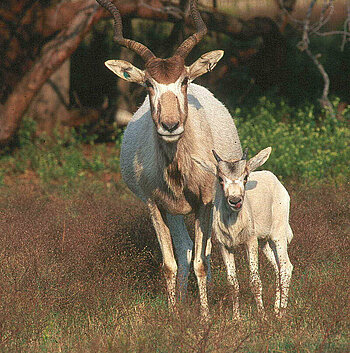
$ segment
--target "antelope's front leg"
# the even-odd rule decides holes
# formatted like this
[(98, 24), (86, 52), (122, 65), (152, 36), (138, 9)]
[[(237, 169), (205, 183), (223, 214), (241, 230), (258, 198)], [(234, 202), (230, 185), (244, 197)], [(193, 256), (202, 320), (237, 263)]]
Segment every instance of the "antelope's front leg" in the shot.
[(247, 255), (249, 264), (250, 274), (250, 281), (251, 289), (254, 295), (256, 302), (258, 311), (261, 316), (265, 319), (265, 311), (262, 298), (262, 283), (259, 275), (258, 268), (258, 242), (256, 238), (252, 237), (246, 244)]
[(227, 277), (228, 281), (232, 287), (233, 314), (233, 319), (236, 320), (240, 320), (239, 303), (239, 284), (237, 279), (236, 272), (235, 261), (233, 252), (227, 249), (224, 245), (220, 244), (220, 248), (223, 259), (224, 262), (226, 267), (227, 273)]
[(209, 269), (210, 254), (211, 248), (211, 205), (209, 206), (204, 206), (196, 213), (195, 226), (195, 247), (194, 270), (196, 275), (199, 288), (200, 301), (201, 307), (201, 314), (204, 318), (209, 316), (209, 309), (207, 295), (207, 277)]
[(165, 222), (166, 217), (165, 216), (154, 203), (148, 201), (147, 205), (150, 211), (152, 222), (154, 226), (163, 257), (163, 269), (166, 281), (167, 288), (168, 294), (168, 302), (170, 310), (175, 310), (176, 300), (176, 286), (177, 268), (177, 264), (174, 255), (172, 241), (169, 228)]

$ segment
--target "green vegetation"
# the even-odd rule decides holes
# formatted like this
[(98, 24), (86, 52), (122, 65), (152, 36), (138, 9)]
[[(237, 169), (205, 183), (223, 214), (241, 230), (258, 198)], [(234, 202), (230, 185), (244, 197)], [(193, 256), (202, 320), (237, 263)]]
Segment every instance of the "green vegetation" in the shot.
[(119, 172), (119, 150), (121, 139), (121, 134), (119, 130), (119, 136), (114, 142), (99, 144), (94, 144), (95, 135), (85, 137), (83, 129), (78, 132), (74, 129), (65, 130), (60, 133), (55, 129), (54, 136), (43, 135), (39, 137), (35, 135), (36, 127), (36, 123), (29, 119), (24, 119), (18, 135), (18, 147), (11, 153), (5, 153), (0, 156), (0, 185), (5, 183), (6, 175), (11, 179), (22, 176), (29, 172), (35, 181), (36, 178), (45, 184), (56, 183), (66, 186), (78, 183), (93, 176), (98, 179), (103, 175), (112, 175)]
[[(325, 111), (318, 111), (314, 106), (310, 105), (303, 108), (293, 108), (282, 102), (276, 103), (262, 97), (258, 104), (250, 108), (237, 108), (232, 112), (244, 147), (248, 146), (251, 155), (268, 146), (272, 146), (273, 152), (265, 167), (273, 172), (286, 182), (292, 180), (299, 183), (318, 184), (325, 181), (338, 184), (344, 184), (349, 180), (350, 172), (349, 168), (350, 152), (350, 130), (348, 123), (350, 116), (350, 109), (345, 110), (339, 118), (335, 118)], [(119, 173), (119, 150), (122, 134), (120, 130), (117, 134), (114, 142), (95, 144), (96, 136), (85, 135), (83, 130), (77, 131), (73, 129), (67, 130), (60, 133), (56, 131), (52, 137), (44, 136), (36, 137), (35, 132), (36, 127), (33, 121), (26, 119), (23, 123), (18, 138), (18, 147), (11, 153), (3, 154), (0, 158), (0, 185), (4, 184), (9, 178), (25, 176), (27, 172), (44, 184), (60, 184), (66, 186), (73, 185), (85, 180), (98, 179), (107, 175), (108, 182)]]
[(328, 112), (322, 111), (317, 114), (317, 109), (311, 105), (302, 108), (291, 108), (282, 101), (278, 104), (270, 101), (265, 98), (261, 98), (258, 104), (250, 109), (243, 109), (237, 108), (233, 113), (241, 139), (242, 146), (249, 146), (251, 155), (268, 146), (272, 146), (273, 150), (272, 154), (264, 168), (271, 170), (282, 179), (305, 183), (317, 184), (326, 180), (342, 184), (349, 181), (350, 175), (349, 163), (350, 157), (350, 129), (348, 125), (350, 117), (350, 109), (345, 110), (341, 118), (337, 119)]

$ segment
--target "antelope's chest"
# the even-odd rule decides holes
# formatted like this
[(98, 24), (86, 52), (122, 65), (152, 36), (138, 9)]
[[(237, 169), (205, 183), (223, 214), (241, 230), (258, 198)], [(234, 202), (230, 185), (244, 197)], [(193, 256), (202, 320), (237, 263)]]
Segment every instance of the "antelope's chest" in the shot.
[(164, 178), (163, 183), (155, 190), (153, 195), (156, 203), (164, 209), (173, 214), (187, 214), (197, 209), (200, 205), (209, 204), (212, 200), (213, 191), (212, 190), (212, 184), (211, 180), (197, 180), (196, 175), (186, 175), (182, 174), (169, 176), (167, 173)]
[(153, 194), (153, 198), (158, 206), (163, 209), (170, 213), (175, 214), (188, 214), (192, 212), (194, 208), (194, 204), (184, 195), (176, 196), (171, 193), (165, 191), (160, 189), (156, 189)]

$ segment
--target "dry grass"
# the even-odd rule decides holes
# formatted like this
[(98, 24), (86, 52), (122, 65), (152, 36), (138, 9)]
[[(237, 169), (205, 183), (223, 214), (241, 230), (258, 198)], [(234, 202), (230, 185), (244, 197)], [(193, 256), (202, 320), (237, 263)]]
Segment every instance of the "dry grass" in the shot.
[(272, 316), (274, 281), (271, 269), (262, 257), (261, 266), (265, 302), (272, 317), (267, 323), (260, 323), (256, 317), (254, 301), (249, 289), (246, 260), (242, 249), (238, 249), (238, 267), (242, 296), (243, 322), (239, 325), (231, 321), (229, 294), (222, 263), (215, 249), (213, 259), (213, 282), (210, 289), (210, 299), (213, 318), (208, 326), (201, 324), (198, 317), (198, 299), (195, 281), (192, 274), (189, 301), (180, 308), (181, 320), (169, 315), (166, 306), (164, 284), (160, 269), (161, 256), (147, 213), (140, 203), (118, 189), (77, 190), (68, 196), (47, 192), (37, 187), (25, 186), (2, 190), (0, 202), (0, 308), (0, 352), (242, 352), (346, 352), (349, 344), (346, 323), (349, 318), (348, 294), (349, 282), (349, 189), (336, 190), (326, 187), (321, 190), (293, 189), (291, 221), (295, 236), (290, 248), (290, 256), (295, 268), (293, 276), (288, 317), (284, 322), (277, 322)]

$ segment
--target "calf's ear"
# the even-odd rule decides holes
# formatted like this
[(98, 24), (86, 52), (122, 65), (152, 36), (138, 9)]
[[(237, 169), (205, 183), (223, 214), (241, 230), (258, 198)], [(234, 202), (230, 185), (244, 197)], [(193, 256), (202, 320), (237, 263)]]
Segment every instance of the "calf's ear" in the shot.
[(271, 147), (267, 147), (259, 152), (259, 153), (250, 159), (249, 160), (247, 163), (247, 168), (249, 173), (253, 171), (265, 163), (269, 157), (272, 149)]

